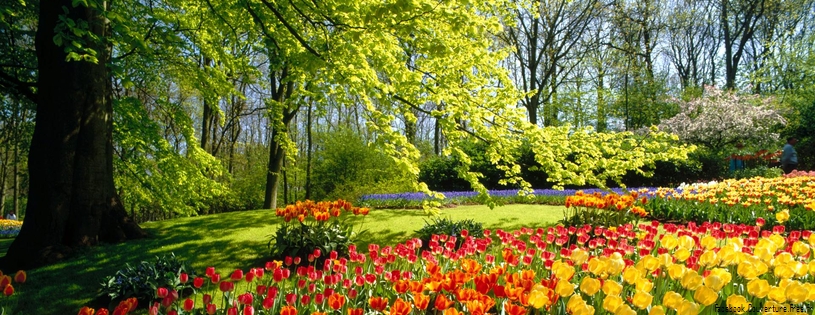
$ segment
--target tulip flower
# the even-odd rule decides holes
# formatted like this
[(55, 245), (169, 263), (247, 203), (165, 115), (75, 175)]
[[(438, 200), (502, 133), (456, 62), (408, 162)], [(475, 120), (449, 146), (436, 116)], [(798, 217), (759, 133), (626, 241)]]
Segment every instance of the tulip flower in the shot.
[(17, 271), (14, 277), (14, 282), (19, 283), (21, 284), (26, 282), (27, 276), (26, 272), (22, 270), (18, 270), (20, 271)]

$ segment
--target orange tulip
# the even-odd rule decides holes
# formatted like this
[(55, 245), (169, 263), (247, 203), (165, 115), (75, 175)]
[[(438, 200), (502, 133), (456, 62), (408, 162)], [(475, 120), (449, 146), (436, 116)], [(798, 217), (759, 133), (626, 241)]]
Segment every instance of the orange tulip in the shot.
[(429, 296), (419, 293), (414, 295), (413, 300), (414, 298), (414, 306), (419, 310), (424, 310), (428, 307), (430, 299)]
[(342, 308), (345, 303), (345, 296), (338, 293), (335, 293), (328, 297), (328, 306), (335, 310), (340, 310), (338, 309)]
[(369, 304), (371, 308), (377, 311), (382, 312), (388, 305), (388, 300), (387, 298), (379, 297), (371, 297), (369, 300)]
[(85, 306), (81, 308), (78, 314), (79, 315), (93, 315), (95, 310), (86, 306)]
[(4, 276), (0, 277), (0, 290), (1, 290), (11, 283), (11, 278), (7, 275), (2, 275)]
[(20, 270), (15, 274), (14, 281), (17, 283), (25, 283), (27, 276), (26, 272), (22, 270)]
[(527, 309), (525, 307), (518, 305), (516, 305), (508, 301), (504, 303), (504, 309), (507, 315), (524, 315), (527, 313)]
[(439, 310), (443, 311), (447, 309), (452, 306), (455, 303), (449, 299), (446, 295), (442, 294), (438, 294), (435, 301), (434, 305), (437, 310)]
[(349, 314), (347, 315), (363, 315), (363, 313), (364, 313), (362, 308), (350, 308), (347, 313)]
[(390, 315), (406, 315), (410, 313), (412, 309), (412, 305), (409, 303), (405, 301), (400, 298), (397, 298), (397, 299), (394, 303), (391, 309)]
[(283, 306), (280, 312), (280, 315), (297, 315), (297, 310), (295, 307), (286, 305), (288, 306)]
[(10, 284), (8, 285), (7, 285), (3, 291), (3, 294), (6, 296), (10, 296), (14, 294), (14, 289), (12, 285)]

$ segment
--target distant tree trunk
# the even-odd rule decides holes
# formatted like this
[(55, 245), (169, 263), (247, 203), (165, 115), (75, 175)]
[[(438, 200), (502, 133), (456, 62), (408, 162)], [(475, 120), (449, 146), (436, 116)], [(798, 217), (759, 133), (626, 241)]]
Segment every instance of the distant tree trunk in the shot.
[(5, 191), (6, 185), (7, 165), (6, 156), (5, 158), (6, 152), (4, 151), (0, 151), (0, 215), (4, 219), (6, 214), (5, 209), (5, 202), (6, 196)]
[(77, 248), (95, 245), (101, 242), (117, 242), (145, 236), (144, 231), (128, 217), (114, 186), (112, 160), (112, 104), (107, 93), (110, 83), (106, 66), (106, 47), (98, 41), (86, 40), (86, 45), (97, 52), (98, 62), (66, 61), (66, 51), (54, 44), (55, 28), (66, 7), (68, 19), (79, 22), (87, 22), (90, 32), (102, 39), (107, 35), (105, 19), (99, 10), (80, 6), (74, 7), (71, 0), (41, 2), (35, 46), (37, 51), (39, 76), (38, 91), (38, 104), (29, 156), (29, 195), (24, 222), (20, 233), (10, 246), (6, 255), (0, 263), (3, 270), (27, 269), (59, 260)]
[(268, 209), (275, 209), (277, 206), (278, 183), (282, 168), (286, 152), (282, 142), (287, 133), (289, 124), (297, 113), (297, 108), (290, 109), (282, 104), (291, 97), (295, 85), (291, 82), (285, 82), (288, 75), (288, 70), (284, 67), (279, 80), (275, 76), (275, 74), (271, 74), (272, 98), (281, 105), (282, 115), (280, 124), (278, 124), (272, 119), (271, 123), (272, 127), (272, 132), (270, 137), (269, 158), (266, 181), (266, 185), (263, 208)]
[(310, 100), (307, 112), (306, 132), (307, 134), (307, 163), (306, 168), (305, 191), (305, 199), (308, 200), (311, 198), (312, 189), (311, 191), (311, 178), (312, 156), (313, 145), (312, 134), (313, 105)]
[[(201, 138), (200, 140), (202, 149), (207, 152), (211, 152), (211, 145), (208, 145), (209, 138), (213, 125), (213, 112), (212, 105), (208, 101), (206, 97), (204, 97), (203, 110), (202, 121)], [(203, 68), (210, 67), (211, 59), (207, 57), (203, 57)]]

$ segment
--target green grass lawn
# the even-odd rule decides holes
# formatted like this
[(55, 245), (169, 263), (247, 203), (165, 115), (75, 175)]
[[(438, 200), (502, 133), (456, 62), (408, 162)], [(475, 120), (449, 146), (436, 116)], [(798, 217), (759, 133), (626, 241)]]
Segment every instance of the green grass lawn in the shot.
[[(222, 274), (238, 268), (245, 269), (262, 266), (267, 260), (268, 242), (281, 220), (271, 210), (255, 210), (145, 223), (141, 226), (150, 234), (150, 238), (119, 244), (103, 245), (89, 249), (57, 264), (28, 271), (28, 282), (18, 288), (20, 294), (11, 302), (16, 305), (14, 314), (76, 314), (81, 307), (89, 303), (98, 296), (99, 285), (104, 277), (112, 275), (127, 263), (134, 264), (144, 260), (152, 261), (157, 256), (173, 253), (179, 258), (190, 262), (197, 272), (202, 273), (207, 266), (215, 266)], [(501, 206), (492, 210), (485, 206), (463, 206), (443, 209), (441, 216), (455, 220), (472, 219), (483, 224), (484, 228), (512, 230), (524, 227), (537, 227), (551, 224), (563, 218), (563, 206), (524, 205)], [(367, 217), (354, 219), (363, 222), (362, 229), (368, 232), (356, 242), (363, 252), (370, 242), (387, 245), (402, 242), (411, 237), (430, 219), (422, 210), (372, 210)], [(11, 239), (0, 239), (0, 253), (4, 254), (10, 243)]]

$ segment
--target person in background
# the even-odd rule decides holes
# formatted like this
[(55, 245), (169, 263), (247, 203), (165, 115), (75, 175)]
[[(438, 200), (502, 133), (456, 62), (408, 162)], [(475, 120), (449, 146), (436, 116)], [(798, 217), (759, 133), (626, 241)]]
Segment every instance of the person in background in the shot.
[(798, 141), (795, 137), (788, 137), (787, 141), (782, 150), (781, 161), (782, 169), (786, 175), (796, 169), (798, 164), (797, 153), (794, 146)]
[(17, 220), (17, 217), (15, 213), (13, 212), (9, 212), (8, 214), (7, 212), (6, 219), (11, 220)]

